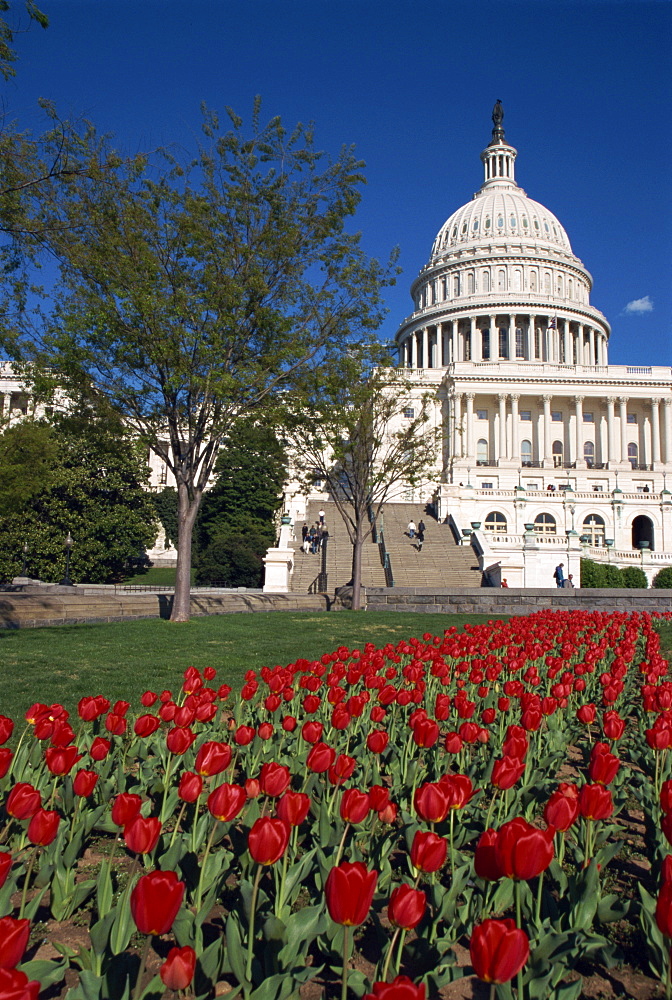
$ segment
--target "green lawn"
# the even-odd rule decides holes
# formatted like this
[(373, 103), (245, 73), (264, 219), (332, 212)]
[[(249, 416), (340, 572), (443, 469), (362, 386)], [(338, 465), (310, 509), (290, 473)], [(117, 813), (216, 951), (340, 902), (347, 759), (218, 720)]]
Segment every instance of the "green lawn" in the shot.
[[(171, 587), (175, 585), (176, 567), (151, 567), (144, 573), (139, 573), (124, 580), (124, 585), (163, 586)], [(193, 584), (196, 571), (192, 569), (191, 574), (192, 584)]]
[(124, 698), (134, 703), (145, 689), (178, 688), (183, 670), (192, 664), (202, 668), (209, 665), (218, 669), (217, 682), (239, 686), (246, 669), (289, 663), (300, 657), (313, 659), (342, 645), (355, 648), (370, 642), (380, 645), (428, 632), (439, 634), (452, 625), (487, 621), (488, 615), (395, 614), (383, 612), (343, 612), (318, 614), (280, 612), (199, 617), (186, 624), (172, 624), (161, 619), (111, 624), (79, 625), (9, 631), (0, 630), (0, 661), (3, 665), (0, 713), (19, 719), (33, 702), (60, 702), (73, 712), (82, 694), (102, 694), (112, 699)]

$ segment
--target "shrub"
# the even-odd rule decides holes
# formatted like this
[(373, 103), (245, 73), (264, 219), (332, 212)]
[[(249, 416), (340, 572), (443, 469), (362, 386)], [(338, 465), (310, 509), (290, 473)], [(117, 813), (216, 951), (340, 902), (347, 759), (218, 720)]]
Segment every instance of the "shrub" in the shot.
[(672, 589), (672, 566), (668, 566), (661, 569), (654, 578), (652, 583), (652, 587), (658, 589)]
[(608, 564), (606, 565), (602, 564), (603, 574), (603, 582), (602, 586), (606, 588), (621, 588), (625, 586), (623, 579), (622, 572), (618, 567)]
[(580, 562), (580, 584), (581, 588), (587, 588), (591, 589), (598, 588), (603, 586), (603, 569), (602, 565), (589, 559), (582, 558)]
[(629, 566), (621, 570), (622, 586), (626, 588), (637, 589), (644, 589), (648, 588), (648, 581), (645, 572), (639, 567), (633, 566)]

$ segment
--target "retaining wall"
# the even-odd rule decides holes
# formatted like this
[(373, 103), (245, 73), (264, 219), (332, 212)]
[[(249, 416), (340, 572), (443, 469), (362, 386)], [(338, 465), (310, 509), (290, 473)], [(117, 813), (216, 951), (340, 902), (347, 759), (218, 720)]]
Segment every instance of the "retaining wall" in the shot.
[(530, 590), (507, 588), (469, 588), (438, 590), (434, 588), (366, 588), (366, 610), (403, 612), (407, 611), (433, 613), (471, 613), (495, 616), (506, 615), (523, 615), (544, 609), (566, 610), (577, 609), (586, 610), (663, 612), (672, 610), (672, 591), (645, 589), (586, 589), (566, 590), (555, 588)]

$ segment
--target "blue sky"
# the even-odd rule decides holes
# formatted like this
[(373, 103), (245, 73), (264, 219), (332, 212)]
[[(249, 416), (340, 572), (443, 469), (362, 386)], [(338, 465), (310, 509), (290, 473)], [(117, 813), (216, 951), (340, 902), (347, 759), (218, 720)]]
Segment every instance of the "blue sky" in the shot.
[(201, 101), (218, 110), (230, 105), (245, 118), (260, 93), (266, 118), (278, 114), (288, 123), (314, 121), (318, 145), (335, 155), (343, 144), (353, 144), (366, 164), (367, 187), (356, 220), (368, 252), (383, 258), (398, 244), (404, 273), (386, 296), (390, 312), (380, 334), (389, 338), (412, 309), (408, 286), (427, 260), (435, 234), (449, 215), (472, 196), (483, 180), (479, 155), (490, 139), (492, 106), (498, 97), (504, 103), (506, 139), (519, 150), (515, 177), (527, 194), (553, 211), (567, 230), (572, 246), (595, 279), (591, 301), (611, 321), (611, 363), (671, 364), (672, 354), (672, 2), (537, 0), (531, 2), (468, 0), (50, 0), (40, 1), (51, 22), (47, 32), (35, 27), (17, 38), (17, 76), (2, 86), (5, 113), (26, 128), (40, 124), (34, 107), (39, 96), (53, 100), (61, 116), (89, 117), (101, 131), (115, 133), (117, 146), (131, 152), (173, 142), (193, 148), (199, 130)]

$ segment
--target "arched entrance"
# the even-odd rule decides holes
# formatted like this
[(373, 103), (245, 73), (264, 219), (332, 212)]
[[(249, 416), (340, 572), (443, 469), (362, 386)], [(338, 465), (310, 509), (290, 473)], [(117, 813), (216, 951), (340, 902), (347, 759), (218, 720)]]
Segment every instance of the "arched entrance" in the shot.
[(640, 515), (635, 517), (632, 523), (632, 545), (633, 549), (640, 549), (640, 542), (645, 541), (649, 543), (648, 546), (649, 550), (654, 551), (654, 527), (653, 523), (649, 517), (644, 515)]

